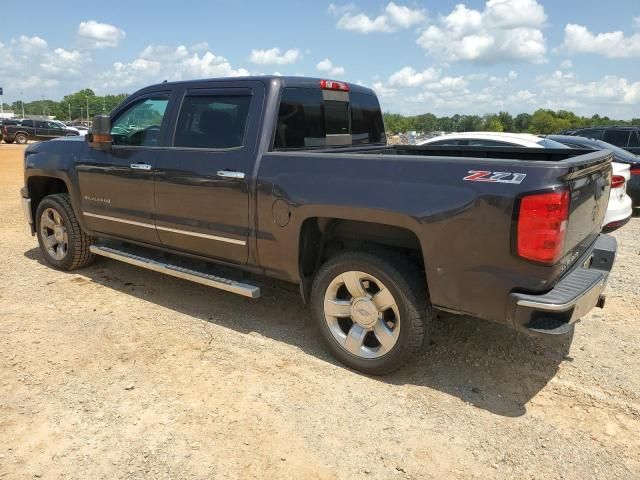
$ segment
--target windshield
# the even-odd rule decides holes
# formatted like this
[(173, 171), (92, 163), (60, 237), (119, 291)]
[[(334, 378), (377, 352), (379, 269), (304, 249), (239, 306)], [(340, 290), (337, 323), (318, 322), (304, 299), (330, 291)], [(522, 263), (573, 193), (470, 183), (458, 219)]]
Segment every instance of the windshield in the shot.
[(564, 149), (571, 148), (563, 144), (547, 138), (542, 138), (537, 143), (545, 148), (553, 148)]

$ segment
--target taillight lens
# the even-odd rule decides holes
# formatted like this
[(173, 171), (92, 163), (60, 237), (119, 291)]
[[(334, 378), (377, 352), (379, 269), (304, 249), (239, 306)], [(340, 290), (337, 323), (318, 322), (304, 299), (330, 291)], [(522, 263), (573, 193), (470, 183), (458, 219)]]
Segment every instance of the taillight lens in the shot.
[(625, 182), (626, 181), (624, 176), (618, 175), (613, 175), (612, 177), (611, 188), (619, 188), (624, 186)]
[(517, 234), (517, 252), (520, 257), (548, 264), (556, 263), (562, 254), (569, 213), (569, 206), (570, 196), (568, 191), (553, 192), (527, 195), (521, 199), (518, 217)]
[(640, 166), (633, 166), (630, 171), (631, 175), (640, 175)]
[(331, 80), (321, 80), (320, 83), (321, 89), (328, 90), (333, 90), (338, 91), (349, 92), (349, 85), (344, 82), (335, 81)]

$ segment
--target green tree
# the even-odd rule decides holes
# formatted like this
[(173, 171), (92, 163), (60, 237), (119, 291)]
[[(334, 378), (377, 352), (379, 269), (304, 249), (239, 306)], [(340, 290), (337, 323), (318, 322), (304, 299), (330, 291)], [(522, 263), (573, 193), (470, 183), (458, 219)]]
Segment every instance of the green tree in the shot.
[(484, 124), (483, 126), (485, 131), (499, 132), (503, 132), (505, 129), (502, 123), (499, 115), (487, 115), (484, 119)]
[(517, 132), (528, 132), (530, 128), (532, 117), (529, 113), (521, 113), (516, 116), (514, 120), (514, 130)]
[(536, 134), (550, 134), (555, 133), (558, 129), (556, 120), (552, 112), (545, 110), (540, 109), (534, 112), (531, 122), (530, 128), (530, 132)]

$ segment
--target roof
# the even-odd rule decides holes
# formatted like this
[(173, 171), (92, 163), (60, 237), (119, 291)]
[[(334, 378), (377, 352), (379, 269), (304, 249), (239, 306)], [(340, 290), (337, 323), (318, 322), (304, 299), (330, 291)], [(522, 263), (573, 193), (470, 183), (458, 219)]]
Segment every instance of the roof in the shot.
[[(142, 88), (139, 92), (163, 86), (194, 86), (209, 82), (223, 82), (228, 83), (252, 81), (259, 81), (267, 85), (276, 82), (284, 87), (318, 88), (320, 82), (323, 78), (315, 77), (289, 76), (265, 75), (259, 75), (255, 76), (224, 77), (196, 79), (158, 83)], [(340, 81), (349, 85), (350, 91), (354, 92), (369, 93), (374, 91), (367, 87), (353, 83)], [(324, 78), (326, 80), (334, 80), (329, 78)]]

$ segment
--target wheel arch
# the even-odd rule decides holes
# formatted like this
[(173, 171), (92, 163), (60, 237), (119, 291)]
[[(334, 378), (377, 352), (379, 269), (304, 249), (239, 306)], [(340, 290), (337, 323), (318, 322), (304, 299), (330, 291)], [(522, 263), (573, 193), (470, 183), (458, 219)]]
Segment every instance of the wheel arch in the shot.
[[(302, 222), (300, 229), (298, 255), (301, 294), (305, 302), (309, 301), (312, 282), (315, 274), (323, 263), (334, 254), (346, 250), (377, 251), (388, 251), (404, 256), (424, 273), (425, 269), (425, 258), (422, 247), (417, 234), (409, 228), (381, 223), (328, 217), (309, 217)], [(424, 274), (425, 282), (427, 282), (426, 274)]]

